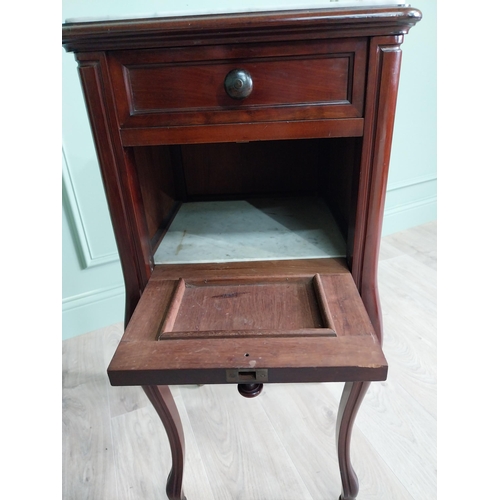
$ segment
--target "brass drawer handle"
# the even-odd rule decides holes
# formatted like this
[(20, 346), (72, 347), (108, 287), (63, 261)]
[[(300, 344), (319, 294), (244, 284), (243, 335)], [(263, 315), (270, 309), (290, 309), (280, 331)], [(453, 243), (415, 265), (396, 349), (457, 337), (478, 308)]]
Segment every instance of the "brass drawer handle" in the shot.
[(224, 81), (224, 85), (226, 92), (231, 98), (236, 99), (243, 99), (248, 97), (251, 93), (253, 89), (253, 83), (252, 78), (249, 72), (245, 70), (241, 69), (234, 69), (227, 74)]

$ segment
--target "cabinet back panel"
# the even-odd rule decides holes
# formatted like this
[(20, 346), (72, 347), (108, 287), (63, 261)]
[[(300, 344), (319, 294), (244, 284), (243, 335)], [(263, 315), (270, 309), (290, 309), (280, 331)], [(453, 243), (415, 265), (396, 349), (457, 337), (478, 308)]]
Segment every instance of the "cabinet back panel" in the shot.
[(199, 199), (203, 197), (233, 195), (285, 194), (292, 193), (313, 194), (317, 192), (318, 184), (318, 140), (307, 141), (279, 141), (240, 143), (206, 144), (182, 146), (182, 154), (188, 199)]

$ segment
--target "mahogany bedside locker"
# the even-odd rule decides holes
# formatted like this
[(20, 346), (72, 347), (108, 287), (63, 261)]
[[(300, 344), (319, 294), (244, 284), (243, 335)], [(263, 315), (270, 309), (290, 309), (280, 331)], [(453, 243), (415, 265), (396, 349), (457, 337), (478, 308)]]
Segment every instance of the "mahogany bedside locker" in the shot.
[(108, 369), (110, 384), (142, 386), (164, 424), (171, 447), (173, 465), (166, 485), (169, 500), (183, 500), (184, 440), (181, 421), (168, 385), (177, 384), (233, 384), (244, 397), (257, 397), (265, 383), (345, 382), (338, 418), (336, 440), (342, 484), (341, 500), (355, 500), (359, 487), (350, 459), (351, 432), (358, 409), (371, 381), (385, 381), (388, 368), (382, 349), (381, 315), (377, 286), (377, 266), (403, 37), (422, 17), (417, 9), (388, 2), (389, 6), (345, 7), (119, 20), (67, 22), (62, 27), (64, 49), (75, 53), (125, 280), (126, 293), (125, 332)]

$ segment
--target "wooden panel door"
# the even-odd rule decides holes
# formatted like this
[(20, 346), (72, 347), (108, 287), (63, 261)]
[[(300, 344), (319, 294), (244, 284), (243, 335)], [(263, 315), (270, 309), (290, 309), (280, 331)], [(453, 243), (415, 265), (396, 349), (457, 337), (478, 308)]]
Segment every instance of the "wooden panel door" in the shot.
[(305, 260), (157, 266), (142, 296), (109, 368), (109, 374), (112, 385), (220, 383), (242, 382), (263, 373), (264, 382), (305, 382), (363, 380), (385, 380), (387, 373), (387, 363), (350, 273), (341, 259)]

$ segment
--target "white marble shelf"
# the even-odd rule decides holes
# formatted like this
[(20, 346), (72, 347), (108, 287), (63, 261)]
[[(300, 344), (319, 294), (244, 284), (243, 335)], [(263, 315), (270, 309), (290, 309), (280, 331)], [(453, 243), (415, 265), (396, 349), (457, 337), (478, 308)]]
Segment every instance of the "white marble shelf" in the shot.
[(273, 260), (286, 260), (308, 258), (344, 257), (346, 253), (346, 244), (332, 215), (322, 200), (314, 197), (297, 198), (257, 199), (249, 201), (190, 202), (183, 204), (154, 255), (155, 264), (210, 263)]

